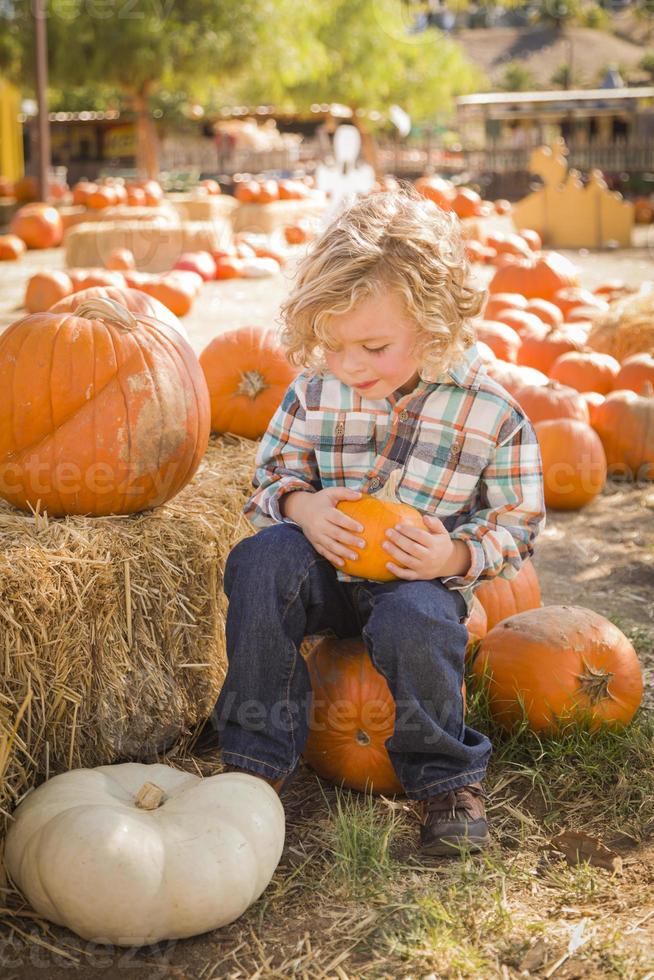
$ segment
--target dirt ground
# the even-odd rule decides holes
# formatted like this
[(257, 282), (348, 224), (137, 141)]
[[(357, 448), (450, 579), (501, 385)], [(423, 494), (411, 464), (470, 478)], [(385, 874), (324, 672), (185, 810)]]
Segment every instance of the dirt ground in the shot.
[[(558, 886), (555, 872), (533, 859), (533, 848), (520, 855), (502, 842), (503, 859), (514, 869), (501, 875), (491, 864), (484, 865), (470, 894), (501, 886), (498, 908), (514, 918), (499, 944), (495, 959), (443, 958), (441, 967), (420, 947), (414, 956), (404, 957), (395, 951), (384, 968), (371, 944), (377, 925), (388, 928), (408, 915), (406, 902), (396, 906), (369, 895), (362, 904), (331, 892), (329, 902), (321, 900), (323, 878), (314, 871), (304, 881), (302, 877), (309, 856), (324, 870), (325, 799), (334, 802), (329, 788), (326, 797), (315, 779), (304, 772), (287, 805), (288, 832), (284, 858), (268, 892), (238, 923), (212, 934), (135, 953), (92, 949), (64, 930), (35, 931), (28, 918), (15, 919), (16, 930), (0, 930), (0, 974), (7, 980), (34, 978), (178, 977), (190, 980), (214, 980), (218, 977), (395, 977), (522, 976), (654, 978), (654, 957), (647, 963), (654, 946), (652, 891), (654, 884), (654, 823), (650, 840), (628, 855), (619, 890), (607, 872), (587, 883), (575, 879), (574, 888)], [(581, 604), (610, 617), (635, 641), (645, 671), (648, 706), (654, 704), (654, 485), (636, 486), (609, 482), (601, 496), (579, 513), (551, 513), (534, 555), (545, 604)], [(240, 325), (273, 323), (289, 279), (283, 273), (274, 280), (209, 283), (186, 323), (194, 349), (199, 352), (216, 333)], [(652, 255), (644, 240), (640, 249), (593, 255), (571, 254), (581, 267), (585, 286), (618, 277), (635, 284), (654, 277)], [(21, 262), (0, 264), (0, 331), (22, 314), (20, 304), (27, 276), (38, 268), (62, 268), (61, 251), (30, 253)], [(455, 872), (435, 866), (426, 871), (415, 863), (415, 848), (400, 835), (397, 853), (407, 866), (405, 882), (428, 878), (438, 892)], [(584, 922), (609, 951), (580, 962), (571, 939)], [(526, 935), (550, 945), (552, 951), (574, 950), (557, 968), (551, 956), (522, 960)], [(522, 814), (524, 832), (539, 840), (532, 812), (523, 810), (519, 792), (511, 806)], [(475, 914), (482, 919), (489, 910), (481, 905)], [(497, 790), (506, 807), (506, 786)], [(407, 808), (387, 800), (388, 807)]]

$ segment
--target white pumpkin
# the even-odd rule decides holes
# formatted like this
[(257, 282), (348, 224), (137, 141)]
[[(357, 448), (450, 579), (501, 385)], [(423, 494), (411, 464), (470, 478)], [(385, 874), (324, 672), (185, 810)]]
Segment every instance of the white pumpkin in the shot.
[(198, 934), (226, 925), (241, 915), (265, 890), (281, 857), (285, 832), (284, 809), (276, 793), (265, 781), (243, 773), (226, 773), (204, 779), (166, 766), (129, 763), (66, 772), (41, 785), (19, 805), (6, 841), (5, 859), (8, 873), (37, 913), (91, 941), (134, 947)]
[(242, 271), (243, 278), (263, 278), (276, 275), (281, 268), (275, 259), (267, 257), (251, 257), (243, 260)]

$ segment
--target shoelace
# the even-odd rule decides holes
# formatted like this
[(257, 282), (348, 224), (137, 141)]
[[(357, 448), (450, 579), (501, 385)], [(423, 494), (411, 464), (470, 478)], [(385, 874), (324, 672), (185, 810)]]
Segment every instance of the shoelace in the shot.
[(425, 801), (425, 808), (428, 813), (449, 813), (452, 818), (456, 818), (456, 810), (462, 810), (467, 817), (471, 817), (474, 804), (474, 797), (488, 798), (483, 789), (475, 786), (464, 786), (430, 798)]

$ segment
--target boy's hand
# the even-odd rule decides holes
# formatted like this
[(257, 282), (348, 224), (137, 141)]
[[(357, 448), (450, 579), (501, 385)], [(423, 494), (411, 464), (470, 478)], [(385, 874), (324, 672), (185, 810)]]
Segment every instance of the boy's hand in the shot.
[(358, 554), (351, 550), (352, 547), (363, 548), (365, 544), (363, 538), (357, 536), (364, 530), (362, 525), (336, 508), (337, 503), (342, 500), (357, 500), (361, 498), (361, 492), (343, 487), (332, 487), (313, 493), (296, 492), (286, 495), (282, 499), (285, 503), (283, 510), (284, 514), (296, 522), (318, 553), (337, 566), (343, 566), (343, 558), (358, 559)]
[(429, 580), (434, 578), (465, 574), (470, 567), (471, 559), (468, 547), (464, 542), (451, 538), (448, 531), (438, 518), (423, 514), (423, 521), (427, 530), (400, 524), (386, 532), (386, 539), (383, 546), (391, 558), (386, 567), (398, 578), (409, 580)]

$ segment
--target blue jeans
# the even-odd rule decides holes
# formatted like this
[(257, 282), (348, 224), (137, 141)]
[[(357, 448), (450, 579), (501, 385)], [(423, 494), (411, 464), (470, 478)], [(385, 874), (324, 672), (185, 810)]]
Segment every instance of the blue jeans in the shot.
[(228, 671), (211, 719), (218, 732), (224, 762), (270, 778), (279, 778), (293, 770), (304, 748), (311, 716), (311, 686), (308, 669), (298, 649), (305, 635), (332, 632), (341, 637), (362, 636), (375, 668), (385, 677), (396, 704), (395, 733), (384, 744), (408, 798), (421, 799), (482, 779), (492, 750), (487, 737), (466, 726), (461, 688), (467, 635), (465, 602), (458, 592), (449, 590), (439, 581), (340, 582), (331, 563), (319, 555), (297, 525), (277, 523), (238, 543), (229, 555), (223, 583), (229, 602), (226, 628)]

